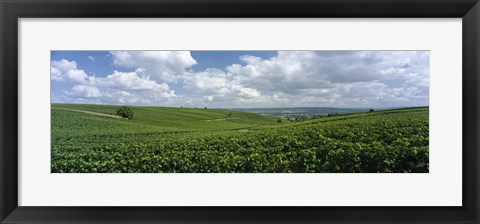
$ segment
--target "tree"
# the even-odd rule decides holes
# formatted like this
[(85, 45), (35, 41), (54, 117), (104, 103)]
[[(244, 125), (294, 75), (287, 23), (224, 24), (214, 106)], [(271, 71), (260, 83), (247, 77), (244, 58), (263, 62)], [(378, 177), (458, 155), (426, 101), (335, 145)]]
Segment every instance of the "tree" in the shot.
[(278, 118), (277, 123), (281, 123), (282, 121), (282, 119), (280, 118)]
[(116, 111), (117, 115), (121, 116), (122, 117), (128, 119), (132, 119), (134, 115), (134, 114), (133, 110), (126, 106), (123, 106)]
[(370, 109), (369, 112), (374, 112), (374, 109)]

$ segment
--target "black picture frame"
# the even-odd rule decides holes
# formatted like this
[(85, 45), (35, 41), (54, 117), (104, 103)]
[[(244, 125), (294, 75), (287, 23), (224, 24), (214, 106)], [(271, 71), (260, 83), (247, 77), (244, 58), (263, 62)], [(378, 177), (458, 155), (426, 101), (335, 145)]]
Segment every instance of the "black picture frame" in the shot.
[[(345, 223), (480, 223), (479, 149), (480, 45), (480, 0), (237, 0), (120, 0), (116, 1), (102, 0), (0, 0), (0, 13), (1, 17), (0, 34), (1, 47), (0, 62), (1, 73), (0, 79), (0, 223)], [(64, 18), (84, 17), (91, 18), (176, 17), (210, 17), (217, 18), (238, 17), (261, 18), (323, 17), (374, 18), (462, 18), (463, 63), (462, 88), (463, 100), (462, 104), (463, 114), (463, 206), (459, 207), (28, 207), (18, 206), (18, 158), (17, 153), (18, 141), (18, 22), (18, 18)]]

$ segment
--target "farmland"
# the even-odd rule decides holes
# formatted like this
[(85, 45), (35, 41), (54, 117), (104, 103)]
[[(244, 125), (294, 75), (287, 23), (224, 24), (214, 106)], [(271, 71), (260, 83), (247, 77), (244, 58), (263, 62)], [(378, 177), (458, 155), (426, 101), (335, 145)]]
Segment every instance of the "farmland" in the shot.
[[(265, 116), (243, 111), (203, 108), (131, 107), (135, 113), (134, 119), (119, 119), (112, 116), (98, 116), (93, 113), (113, 115), (120, 106), (98, 105), (52, 104), (51, 141), (52, 145), (51, 168), (52, 173), (245, 173), (379, 173), (429, 172), (429, 108), (425, 107), (359, 113), (318, 118), (299, 122), (278, 121), (279, 117)], [(83, 113), (78, 111), (87, 111), (92, 113)]]

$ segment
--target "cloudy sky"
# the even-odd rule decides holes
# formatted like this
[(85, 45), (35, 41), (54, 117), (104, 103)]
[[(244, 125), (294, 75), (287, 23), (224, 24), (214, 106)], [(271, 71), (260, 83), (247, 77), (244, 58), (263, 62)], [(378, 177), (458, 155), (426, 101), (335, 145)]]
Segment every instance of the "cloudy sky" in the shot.
[(424, 51), (51, 51), (51, 95), (53, 103), (72, 103), (142, 105), (227, 108), (278, 107), (326, 107), (373, 108), (407, 106), (427, 106), (429, 101), (429, 51)]

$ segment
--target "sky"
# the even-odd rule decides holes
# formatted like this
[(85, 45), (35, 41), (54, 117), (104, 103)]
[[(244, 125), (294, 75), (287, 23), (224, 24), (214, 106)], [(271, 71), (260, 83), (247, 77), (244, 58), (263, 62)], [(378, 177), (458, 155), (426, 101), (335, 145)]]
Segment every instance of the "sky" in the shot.
[(52, 51), (50, 67), (51, 74), (51, 95), (52, 103), (164, 106), (179, 107), (238, 108), (311, 107), (373, 108), (423, 106), (429, 106), (429, 51)]

